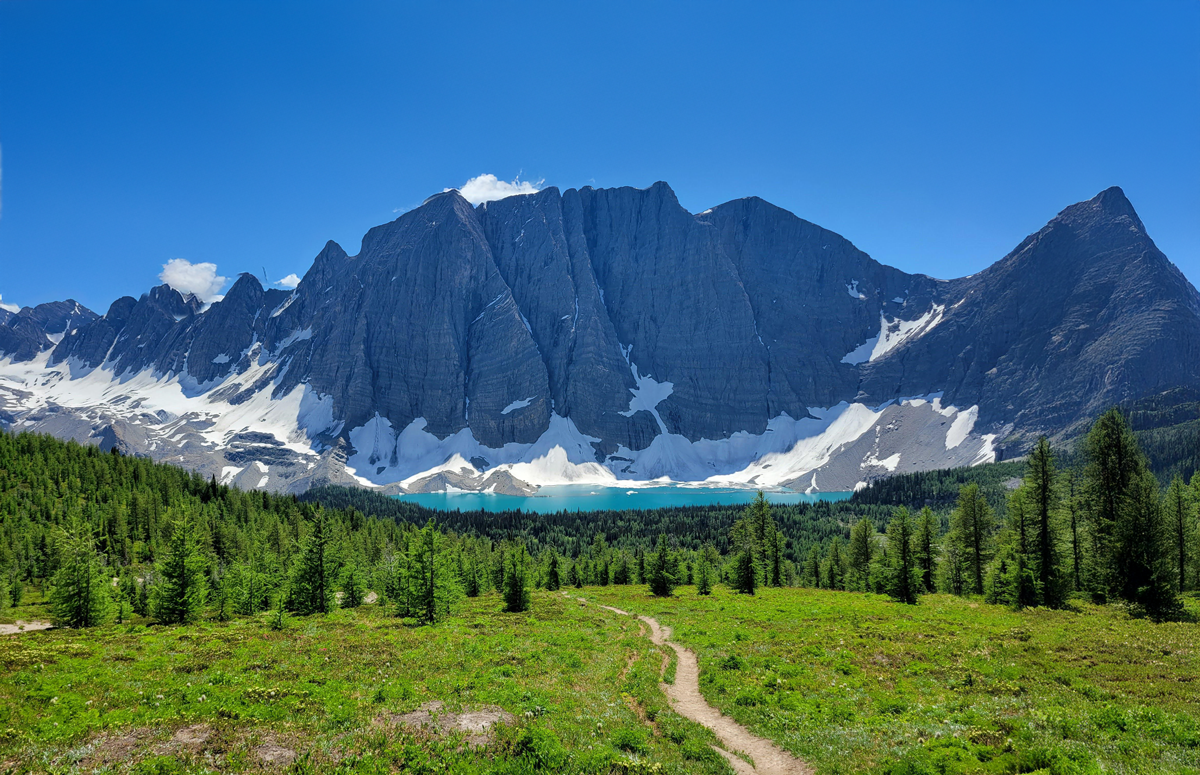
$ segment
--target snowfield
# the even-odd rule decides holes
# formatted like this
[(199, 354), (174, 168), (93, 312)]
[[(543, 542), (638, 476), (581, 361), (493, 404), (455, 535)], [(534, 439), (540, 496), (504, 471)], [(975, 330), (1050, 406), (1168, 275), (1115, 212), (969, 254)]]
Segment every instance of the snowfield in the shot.
[[(943, 406), (938, 393), (873, 406), (843, 402), (831, 407), (810, 407), (805, 417), (776, 416), (761, 435), (738, 431), (727, 438), (693, 440), (671, 433), (656, 407), (672, 393), (673, 385), (641, 374), (628, 348), (622, 348), (636, 383), (624, 415), (644, 410), (653, 414), (661, 432), (642, 451), (623, 448), (598, 460), (597, 439), (581, 432), (570, 418), (552, 413), (549, 428), (532, 444), (510, 443), (496, 450), (479, 444), (468, 427), (442, 439), (428, 432), (422, 417), (399, 429), (380, 415), (343, 434), (330, 399), (301, 384), (284, 395), (272, 396), (281, 366), (256, 352), (243, 354), (250, 366), (214, 384), (199, 385), (187, 375), (161, 375), (150, 372), (115, 374), (105, 367), (85, 369), (70, 361), (49, 367), (49, 351), (29, 363), (0, 362), (0, 417), (11, 417), (10, 427), (122, 448), (192, 468), (219, 481), (249, 489), (297, 491), (322, 482), (357, 484), (396, 493), (421, 488), (532, 492), (539, 486), (567, 484), (643, 487), (665, 482), (685, 482), (699, 486), (788, 488), (807, 492), (852, 490), (877, 477), (893, 473), (994, 461), (994, 436), (975, 433), (978, 408)], [(942, 312), (936, 308), (915, 321), (881, 321), (881, 333), (871, 352), (891, 347), (936, 325)], [(516, 399), (501, 414), (524, 409), (532, 399)], [(262, 379), (267, 386), (254, 393), (242, 392)], [(293, 334), (296, 340), (312, 335), (307, 329)]]

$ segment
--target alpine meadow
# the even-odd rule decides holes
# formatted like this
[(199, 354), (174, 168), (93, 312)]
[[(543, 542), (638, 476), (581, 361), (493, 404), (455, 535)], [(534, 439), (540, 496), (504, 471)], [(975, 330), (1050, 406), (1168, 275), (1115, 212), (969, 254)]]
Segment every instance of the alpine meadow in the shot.
[(0, 775), (1200, 775), (1200, 2), (992, 4), (848, 2), (465, 3), (8, 0), (0, 8)]

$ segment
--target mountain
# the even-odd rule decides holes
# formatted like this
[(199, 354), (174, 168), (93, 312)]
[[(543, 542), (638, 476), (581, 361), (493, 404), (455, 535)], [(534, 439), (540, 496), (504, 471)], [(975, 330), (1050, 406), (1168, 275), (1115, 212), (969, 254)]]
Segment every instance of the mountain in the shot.
[(368, 231), (354, 257), (330, 241), (293, 292), (266, 288), (245, 273), (221, 300), (207, 306), (164, 285), (114, 302), (104, 316), (62, 317), (68, 303), (0, 325), (0, 422), (180, 463), (242, 486), (297, 491), (322, 483), (360, 483), (390, 492), (454, 488), (528, 494), (544, 483), (610, 484), (659, 478), (830, 491), (852, 489), (884, 474), (979, 463), (1019, 453), (1040, 433), (1066, 441), (1108, 405), (1200, 385), (1200, 296), (1154, 244), (1120, 188), (1070, 207), (983, 273), (949, 281), (908, 274), (876, 262), (843, 238), (757, 198), (738, 199), (693, 216), (664, 182), (645, 188), (547, 190), (472, 206), (456, 190), (438, 194), (396, 220)]

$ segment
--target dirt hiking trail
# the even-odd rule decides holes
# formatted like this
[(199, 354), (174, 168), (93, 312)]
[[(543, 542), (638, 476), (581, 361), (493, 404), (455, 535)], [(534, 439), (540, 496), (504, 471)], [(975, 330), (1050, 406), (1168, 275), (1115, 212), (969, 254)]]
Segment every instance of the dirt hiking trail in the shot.
[[(739, 775), (812, 775), (814, 769), (766, 739), (755, 735), (707, 703), (699, 690), (699, 668), (695, 653), (669, 640), (672, 632), (649, 616), (638, 616), (640, 620), (649, 626), (651, 641), (656, 645), (669, 647), (678, 655), (674, 684), (659, 683), (674, 711), (713, 731), (717, 737), (730, 751), (714, 747)], [(729, 752), (734, 751), (748, 755), (754, 762), (753, 766)], [(600, 608), (622, 615), (632, 615), (620, 609), (601, 605)], [(668, 664), (664, 654), (663, 672)]]

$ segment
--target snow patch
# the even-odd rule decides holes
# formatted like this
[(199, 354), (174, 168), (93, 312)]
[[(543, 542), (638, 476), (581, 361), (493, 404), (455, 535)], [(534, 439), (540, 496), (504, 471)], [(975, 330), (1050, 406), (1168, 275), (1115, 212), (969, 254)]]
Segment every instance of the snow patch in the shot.
[(965, 411), (959, 413), (952, 423), (945, 440), (945, 448), (949, 450), (957, 447), (965, 441), (973, 429), (978, 417), (978, 406), (973, 406)]
[(867, 297), (858, 290), (858, 281), (856, 280), (846, 285), (847, 293), (853, 298), (859, 300), (865, 300)]
[(644, 376), (640, 375), (637, 367), (630, 358), (632, 347), (621, 346), (622, 352), (630, 366), (637, 387), (630, 389), (633, 396), (630, 400), (629, 409), (619, 413), (623, 416), (630, 417), (638, 411), (644, 410), (650, 412), (656, 420), (661, 434), (667, 434), (668, 430), (657, 409), (657, 405), (671, 395), (673, 391), (673, 382), (659, 382), (651, 378), (648, 374)]
[(534, 397), (518, 400), (511, 403), (501, 410), (501, 415), (506, 415), (516, 410), (529, 406), (533, 402)]

